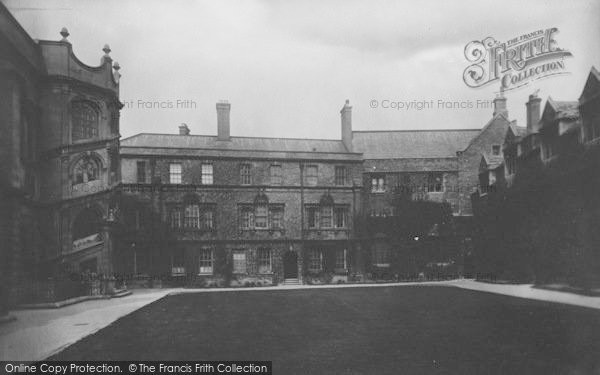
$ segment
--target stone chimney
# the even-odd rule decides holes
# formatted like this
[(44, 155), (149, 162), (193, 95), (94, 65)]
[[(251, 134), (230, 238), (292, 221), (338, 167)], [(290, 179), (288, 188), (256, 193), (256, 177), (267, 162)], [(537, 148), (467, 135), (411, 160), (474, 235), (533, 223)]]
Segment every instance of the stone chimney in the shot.
[(539, 130), (539, 126), (541, 103), (541, 99), (537, 95), (537, 91), (529, 96), (529, 100), (526, 104), (527, 112), (527, 116), (526, 123), (528, 132), (536, 132)]
[(494, 109), (493, 116), (495, 116), (500, 113), (501, 113), (508, 118), (508, 112), (506, 104), (506, 99), (504, 96), (503, 91), (502, 89), (498, 95), (497, 95), (493, 101), (494, 105)]
[(187, 125), (188, 124), (182, 123), (179, 127), (179, 135), (188, 135), (190, 134), (190, 130)]
[(221, 100), (216, 104), (217, 114), (218, 130), (218, 134), (217, 139), (221, 141), (230, 141), (230, 113), (231, 105), (225, 100)]
[(344, 105), (340, 112), (341, 114), (341, 125), (342, 141), (348, 151), (352, 151), (352, 141), (353, 137), (352, 132), (352, 106), (349, 105), (349, 100), (346, 100)]

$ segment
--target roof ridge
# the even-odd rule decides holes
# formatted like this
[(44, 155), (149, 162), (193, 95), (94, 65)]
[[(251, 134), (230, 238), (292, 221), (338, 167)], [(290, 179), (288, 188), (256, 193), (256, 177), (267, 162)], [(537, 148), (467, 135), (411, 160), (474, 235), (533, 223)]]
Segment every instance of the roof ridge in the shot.
[[(261, 139), (267, 139), (271, 140), (275, 139), (282, 140), (312, 140), (323, 141), (342, 142), (342, 140), (340, 139), (310, 138), (288, 137), (275, 137), (253, 136), (231, 136), (231, 138)], [(141, 135), (173, 136), (198, 137), (206, 137), (217, 138), (217, 135), (190, 134), (186, 135), (175, 134), (165, 133), (154, 133), (142, 132), (129, 137), (123, 139), (122, 141), (131, 138)]]
[(481, 131), (481, 128), (461, 128), (459, 129), (403, 129), (381, 130), (353, 130), (352, 133), (365, 133), (398, 132), (433, 132), (456, 131)]

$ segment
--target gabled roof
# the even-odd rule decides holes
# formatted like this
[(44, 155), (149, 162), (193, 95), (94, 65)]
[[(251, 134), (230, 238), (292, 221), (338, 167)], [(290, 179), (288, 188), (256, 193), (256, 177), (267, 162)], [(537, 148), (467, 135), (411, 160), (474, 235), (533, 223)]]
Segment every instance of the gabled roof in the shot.
[(600, 96), (600, 72), (593, 66), (592, 66), (581, 95), (579, 99), (579, 103), (583, 104), (595, 98)]
[(310, 158), (324, 157), (329, 158), (347, 158), (356, 159), (360, 154), (348, 152), (341, 140), (309, 139), (281, 138), (253, 137), (231, 137), (229, 141), (217, 140), (217, 136), (140, 133), (131, 137), (121, 140), (121, 153), (146, 155), (155, 154), (177, 156), (219, 155), (233, 157), (268, 157), (285, 158), (289, 157)]
[(385, 131), (353, 131), (353, 151), (363, 153), (365, 159), (392, 159), (447, 158), (455, 158), (457, 151), (463, 151), (471, 140), (479, 133), (481, 129), (443, 129), (439, 130), (407, 130)]
[(506, 121), (509, 125), (510, 127), (511, 122), (504, 113), (500, 112), (499, 112), (490, 119), (479, 132), (476, 136), (472, 138), (466, 146), (461, 151), (465, 150), (471, 146), (481, 134), (482, 134), (498, 119), (502, 119)]
[(546, 108), (544, 108), (544, 112), (542, 117), (548, 113), (547, 108), (549, 107), (553, 110), (554, 114), (553, 119), (575, 119), (579, 118), (579, 101), (556, 101), (549, 97), (546, 103)]
[(488, 169), (490, 170), (494, 169), (503, 163), (504, 159), (502, 155), (496, 155), (482, 154), (482, 157), (485, 162)]

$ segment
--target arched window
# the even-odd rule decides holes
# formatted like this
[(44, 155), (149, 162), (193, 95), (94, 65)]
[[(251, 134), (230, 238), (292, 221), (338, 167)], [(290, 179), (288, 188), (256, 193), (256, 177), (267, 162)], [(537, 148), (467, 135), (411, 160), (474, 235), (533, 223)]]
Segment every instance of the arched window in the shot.
[(72, 137), (73, 141), (85, 139), (94, 138), (98, 136), (98, 112), (94, 106), (91, 103), (83, 101), (77, 101), (72, 104)]
[(99, 179), (99, 164), (94, 160), (88, 157), (84, 157), (78, 161), (75, 165), (73, 169), (73, 184), (75, 185), (79, 184), (86, 183)]

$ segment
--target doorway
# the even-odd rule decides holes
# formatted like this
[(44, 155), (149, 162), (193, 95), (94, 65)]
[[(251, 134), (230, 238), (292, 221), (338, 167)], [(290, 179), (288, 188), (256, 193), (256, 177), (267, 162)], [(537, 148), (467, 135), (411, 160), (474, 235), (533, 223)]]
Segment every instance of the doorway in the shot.
[(288, 251), (284, 256), (283, 262), (284, 264), (284, 279), (294, 278), (298, 278), (298, 262), (297, 264), (298, 258), (296, 252), (292, 251)]

